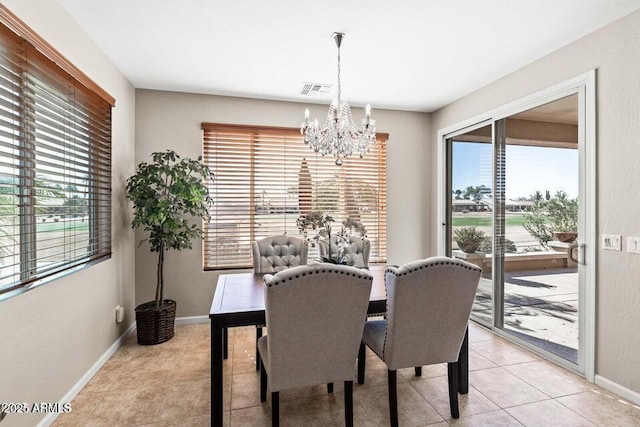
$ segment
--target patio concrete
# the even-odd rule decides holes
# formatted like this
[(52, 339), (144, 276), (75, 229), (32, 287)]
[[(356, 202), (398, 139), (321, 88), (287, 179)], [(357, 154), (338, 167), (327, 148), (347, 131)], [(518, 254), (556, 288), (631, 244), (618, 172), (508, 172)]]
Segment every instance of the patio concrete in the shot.
[[(512, 333), (516, 336), (571, 361), (577, 362), (578, 336), (578, 274), (575, 268), (554, 269), (507, 272), (505, 278), (505, 317), (504, 321), (505, 331)], [(487, 323), (491, 323), (491, 304), (492, 284), (490, 279), (482, 278), (480, 283), (472, 314)]]

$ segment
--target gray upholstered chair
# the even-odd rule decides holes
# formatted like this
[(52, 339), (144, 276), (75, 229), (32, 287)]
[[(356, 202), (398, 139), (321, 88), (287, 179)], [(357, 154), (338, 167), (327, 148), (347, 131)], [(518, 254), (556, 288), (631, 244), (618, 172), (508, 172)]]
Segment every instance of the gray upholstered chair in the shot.
[[(307, 242), (301, 239), (284, 235), (278, 235), (265, 238), (252, 243), (252, 256), (254, 273), (275, 273), (293, 267), (307, 264), (308, 252), (308, 246)], [(256, 356), (258, 352), (257, 341), (261, 336), (263, 332), (261, 325), (256, 326)], [(256, 363), (256, 370), (260, 369), (259, 363)]]
[(364, 383), (365, 355), (365, 344), (384, 361), (388, 368), (388, 386), (391, 426), (398, 426), (396, 383), (396, 370), (415, 366), (416, 375), (421, 375), (421, 366), (448, 362), (449, 397), (452, 417), (458, 419), (458, 358), (466, 331), (481, 272), (477, 266), (458, 259), (443, 257), (433, 257), (396, 267), (387, 267), (385, 271), (385, 285), (387, 293), (387, 315), (385, 320), (366, 321), (358, 361), (358, 383)]
[[(348, 236), (347, 239), (349, 244), (345, 249), (345, 257), (353, 262), (352, 266), (360, 268), (369, 268), (370, 241), (365, 238), (352, 236)], [(329, 243), (324, 241), (319, 241), (319, 253), (321, 257), (328, 258), (329, 252)], [(332, 254), (336, 254), (338, 251), (337, 237), (333, 235), (330, 240)]]
[(275, 273), (291, 267), (307, 264), (308, 250), (307, 242), (301, 239), (284, 235), (280, 235), (265, 238), (252, 243), (252, 254), (254, 273)]
[[(302, 265), (306, 265), (308, 254), (308, 246), (307, 242), (301, 239), (284, 235), (279, 235), (268, 237), (252, 243), (252, 256), (254, 273), (275, 273), (294, 266)], [(223, 353), (225, 360), (228, 356), (228, 331), (225, 327), (223, 334)], [(256, 326), (256, 340), (261, 337), (263, 332), (261, 325)], [(256, 362), (256, 370), (259, 370), (259, 364)], [(258, 350), (256, 345), (256, 356)]]
[(268, 335), (259, 339), (258, 344), (261, 367), (260, 392), (261, 401), (265, 403), (267, 382), (271, 391), (272, 425), (279, 426), (279, 392), (284, 389), (328, 383), (330, 393), (334, 382), (345, 381), (345, 420), (347, 426), (353, 426), (353, 382), (356, 358), (359, 350), (372, 284), (372, 276), (368, 271), (346, 266), (321, 263), (313, 265), (296, 267), (265, 277), (265, 296), (266, 320), (269, 327)]

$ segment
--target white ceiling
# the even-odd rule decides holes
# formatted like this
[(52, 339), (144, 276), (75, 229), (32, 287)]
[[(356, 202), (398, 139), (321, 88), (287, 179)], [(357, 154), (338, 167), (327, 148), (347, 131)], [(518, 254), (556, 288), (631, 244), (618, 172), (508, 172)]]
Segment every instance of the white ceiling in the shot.
[(346, 33), (342, 48), (342, 95), (354, 105), (371, 103), (371, 107), (431, 112), (639, 8), (640, 0), (327, 0), (315, 2), (292, 0), (58, 0), (136, 88), (152, 89), (317, 103), (327, 103), (336, 91), (314, 97), (299, 95), (304, 82), (336, 84), (336, 46), (329, 36), (336, 31)]

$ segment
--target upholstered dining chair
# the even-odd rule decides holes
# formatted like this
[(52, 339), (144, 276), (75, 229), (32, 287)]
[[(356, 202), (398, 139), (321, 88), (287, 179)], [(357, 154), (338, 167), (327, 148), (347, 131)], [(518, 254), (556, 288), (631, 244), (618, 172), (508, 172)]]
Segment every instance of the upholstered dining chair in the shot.
[[(278, 235), (265, 238), (252, 243), (252, 252), (253, 268), (255, 273), (275, 273), (285, 269), (301, 265), (306, 265), (308, 256), (308, 245), (306, 241), (295, 237), (284, 235)], [(262, 326), (256, 326), (256, 357), (258, 352), (257, 341), (263, 334)], [(259, 370), (259, 363), (256, 362), (256, 370)]]
[[(347, 239), (348, 244), (345, 248), (345, 258), (352, 262), (352, 266), (359, 268), (369, 268), (370, 241), (362, 237), (349, 236)], [(330, 242), (322, 241), (319, 242), (319, 253), (321, 257), (328, 258), (329, 254), (329, 243), (331, 246), (331, 254), (335, 254), (338, 253), (338, 240), (336, 235), (330, 237)]]
[[(252, 243), (252, 254), (253, 268), (255, 273), (275, 273), (294, 266), (303, 265), (307, 265), (308, 251), (308, 245), (306, 241), (298, 238), (285, 235), (278, 235), (265, 238)], [(225, 360), (228, 355), (228, 330), (225, 328), (223, 332), (223, 351)], [(256, 356), (257, 354), (257, 339), (261, 337), (263, 332), (261, 325), (256, 326)], [(259, 370), (259, 364), (256, 362), (256, 370)]]
[(267, 383), (271, 392), (272, 426), (279, 426), (279, 391), (289, 388), (328, 383), (330, 393), (334, 382), (344, 381), (345, 422), (347, 426), (353, 426), (353, 380), (355, 372), (355, 361), (358, 354), (372, 283), (372, 275), (367, 271), (348, 266), (321, 263), (307, 266), (295, 267), (264, 278), (266, 318), (269, 329), (268, 335), (258, 339), (259, 357), (261, 365), (260, 388), (261, 403), (266, 401)]
[(255, 273), (272, 274), (294, 266), (306, 265), (308, 256), (308, 246), (306, 241), (295, 237), (284, 235), (279, 235), (265, 238), (252, 243), (252, 251), (253, 267)]
[(448, 385), (451, 414), (453, 418), (459, 418), (458, 401), (458, 357), (466, 331), (481, 272), (477, 266), (458, 259), (443, 257), (433, 257), (396, 267), (387, 267), (385, 271), (385, 285), (387, 293), (387, 312), (385, 320), (372, 320), (365, 323), (362, 342), (358, 359), (358, 383), (364, 383), (365, 345), (383, 360), (388, 369), (388, 386), (391, 426), (398, 426), (396, 383), (396, 370), (415, 366), (416, 375), (421, 375), (422, 365), (448, 363)]

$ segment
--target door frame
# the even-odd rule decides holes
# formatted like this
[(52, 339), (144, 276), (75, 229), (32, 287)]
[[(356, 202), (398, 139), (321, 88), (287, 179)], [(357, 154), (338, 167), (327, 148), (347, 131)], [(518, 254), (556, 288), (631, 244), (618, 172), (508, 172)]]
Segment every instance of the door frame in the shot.
[[(495, 125), (496, 121), (576, 93), (579, 95), (579, 194), (581, 198), (579, 217), (579, 229), (584, 231), (579, 242), (583, 251), (584, 264), (578, 267), (580, 287), (579, 292), (579, 341), (584, 360), (578, 360), (584, 369), (582, 373), (588, 381), (593, 382), (595, 369), (596, 289), (597, 222), (596, 189), (597, 180), (596, 173), (596, 71), (594, 69), (458, 123), (438, 130), (437, 135), (437, 254), (446, 255), (447, 199), (446, 189), (447, 181), (446, 139), (492, 123), (493, 144), (495, 144)], [(527, 345), (532, 350), (570, 369), (575, 370), (575, 365), (548, 352)], [(525, 341), (516, 339), (495, 328), (495, 317), (493, 317), (493, 331), (525, 346)], [(495, 297), (494, 300), (494, 312), (491, 316), (495, 316)]]

